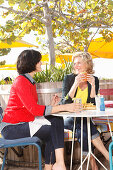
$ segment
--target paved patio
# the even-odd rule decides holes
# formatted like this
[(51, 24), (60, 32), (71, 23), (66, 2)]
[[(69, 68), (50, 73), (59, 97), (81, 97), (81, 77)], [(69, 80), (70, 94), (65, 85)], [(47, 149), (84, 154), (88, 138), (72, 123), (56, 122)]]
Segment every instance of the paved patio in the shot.
[[(37, 168), (29, 167), (31, 168), (27, 167), (21, 167), (11, 166), (7, 166), (6, 164), (5, 169), (6, 170), (38, 170), (38, 166)], [(111, 169), (109, 167), (109, 163), (107, 162), (103, 156), (102, 155), (99, 159), (106, 167), (108, 170)], [(73, 166), (73, 170), (77, 170), (80, 165), (81, 164), (74, 164)], [(104, 168), (100, 165), (98, 163), (98, 166), (99, 170), (104, 170)], [(84, 170), (86, 170), (86, 164), (84, 164), (83, 169)], [(67, 165), (67, 170), (69, 170), (69, 165)], [(91, 170), (91, 167), (89, 167), (89, 170)], [(44, 168), (42, 169), (44, 170)]]
[[(15, 166), (14, 167), (14, 163), (12, 167), (12, 165), (7, 165), (5, 166), (5, 170), (38, 170), (38, 167), (35, 167), (33, 163), (31, 164), (28, 164), (26, 161), (26, 165), (25, 162), (20, 165), (22, 166)], [(73, 169), (71, 170), (77, 170), (80, 165), (80, 148), (77, 142), (75, 142), (76, 145), (74, 150), (73, 157)], [(95, 149), (95, 154), (98, 159), (103, 163), (108, 170), (110, 169), (109, 166), (109, 162), (106, 160), (105, 159), (102, 154)], [(70, 149), (69, 152), (67, 148), (65, 148), (65, 159), (67, 170), (69, 170), (70, 164)], [(97, 162), (98, 168), (100, 170), (104, 170), (104, 168), (98, 163)], [(83, 170), (86, 170), (87, 160), (83, 167)], [(106, 147), (108, 151), (109, 142), (106, 146)], [(91, 170), (91, 168), (89, 165), (89, 170)], [(15, 165), (18, 165), (17, 162)], [(29, 165), (31, 166), (29, 167), (28, 165)], [(1, 165), (1, 160), (0, 163)], [(44, 170), (44, 168), (42, 169)]]

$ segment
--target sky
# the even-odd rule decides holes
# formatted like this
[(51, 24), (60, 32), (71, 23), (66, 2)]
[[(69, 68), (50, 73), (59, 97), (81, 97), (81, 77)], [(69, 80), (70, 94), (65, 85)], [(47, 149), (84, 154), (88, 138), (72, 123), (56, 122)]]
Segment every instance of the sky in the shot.
[(96, 58), (98, 59), (93, 59), (95, 74), (96, 76), (100, 78), (100, 79), (105, 78), (113, 79), (113, 59), (106, 59)]

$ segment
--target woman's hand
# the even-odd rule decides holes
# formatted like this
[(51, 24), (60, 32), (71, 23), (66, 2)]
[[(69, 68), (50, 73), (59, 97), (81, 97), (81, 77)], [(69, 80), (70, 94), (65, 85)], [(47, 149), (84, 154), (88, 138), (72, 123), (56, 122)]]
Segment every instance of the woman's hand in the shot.
[(72, 98), (73, 98), (77, 88), (82, 81), (83, 83), (83, 78), (81, 74), (78, 74), (75, 78), (75, 80), (69, 92), (69, 96)]
[(83, 109), (82, 104), (78, 103), (72, 103), (67, 105), (69, 105), (68, 108), (69, 106), (68, 111), (71, 112), (79, 112)]
[(75, 78), (75, 83), (77, 87), (78, 87), (81, 82), (84, 82), (84, 78), (85, 78), (83, 74), (79, 73), (81, 74), (78, 74)]
[(75, 113), (79, 112), (78, 113), (82, 110), (82, 104), (78, 103), (71, 103), (71, 104), (57, 105), (58, 106), (53, 105), (51, 113), (52, 114), (64, 111), (71, 112), (77, 112)]
[(95, 84), (95, 79), (92, 75), (88, 74), (87, 75), (87, 80), (91, 85), (92, 86), (96, 85)]
[(90, 83), (92, 88), (91, 89), (90, 97), (93, 98), (94, 98), (96, 94), (95, 87), (95, 79), (92, 75), (88, 74), (87, 77), (87, 81)]
[(51, 104), (49, 105), (54, 106), (58, 105), (59, 101), (60, 103), (60, 98), (56, 95), (58, 94), (56, 94), (52, 97)]

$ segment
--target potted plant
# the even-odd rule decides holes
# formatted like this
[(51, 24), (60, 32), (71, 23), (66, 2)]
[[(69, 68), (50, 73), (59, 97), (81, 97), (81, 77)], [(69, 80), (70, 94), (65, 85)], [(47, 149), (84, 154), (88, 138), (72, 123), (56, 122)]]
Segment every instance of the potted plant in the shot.
[(57, 67), (56, 67), (52, 65), (51, 64), (48, 68), (47, 64), (45, 69), (41, 72), (36, 73), (34, 77), (34, 78), (37, 83), (36, 82), (37, 90), (38, 94), (39, 104), (49, 105), (53, 95), (57, 93), (60, 98), (61, 94), (62, 82), (63, 80), (65, 75), (71, 73), (72, 65), (71, 63), (67, 62), (65, 62), (64, 65)]

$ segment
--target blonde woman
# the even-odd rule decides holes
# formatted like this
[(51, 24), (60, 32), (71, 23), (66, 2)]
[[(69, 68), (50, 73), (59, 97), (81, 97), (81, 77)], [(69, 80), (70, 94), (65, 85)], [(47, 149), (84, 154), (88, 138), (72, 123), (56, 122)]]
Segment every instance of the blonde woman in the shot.
[[(72, 59), (73, 65), (73, 71), (71, 74), (67, 75), (64, 77), (62, 95), (62, 99), (61, 103), (65, 104), (67, 103), (71, 103), (73, 102), (73, 98), (81, 98), (82, 102), (82, 104), (88, 103), (92, 102), (91, 103), (95, 104), (95, 96), (98, 92), (99, 86), (99, 82), (98, 78), (93, 75), (94, 71), (93, 69), (93, 65), (92, 58), (90, 54), (86, 52), (78, 52), (74, 55), (73, 56), (73, 61)], [(104, 155), (107, 160), (109, 160), (109, 154), (105, 147), (104, 146), (100, 138), (99, 133), (93, 123), (91, 119), (90, 121), (91, 131), (91, 140), (93, 145)], [(83, 118), (83, 151), (85, 155), (88, 151), (88, 147), (87, 128), (87, 118)], [(81, 142), (81, 118), (76, 118), (76, 122), (77, 136), (79, 142)], [(73, 118), (66, 118), (64, 121), (64, 127), (71, 130), (73, 129)], [(98, 170), (95, 159), (92, 156), (90, 160), (92, 170)], [(92, 145), (92, 149), (93, 151), (93, 147)]]

